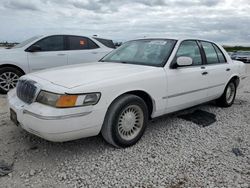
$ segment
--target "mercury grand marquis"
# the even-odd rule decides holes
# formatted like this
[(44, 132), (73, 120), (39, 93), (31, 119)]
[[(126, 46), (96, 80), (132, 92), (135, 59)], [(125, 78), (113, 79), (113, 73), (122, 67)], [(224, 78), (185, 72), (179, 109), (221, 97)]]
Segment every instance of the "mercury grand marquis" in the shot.
[(97, 62), (55, 68), (25, 75), (18, 82), (17, 87), (8, 93), (8, 98), (11, 119), (19, 126), (31, 133), (50, 141), (61, 142), (102, 134), (103, 138), (109, 143), (117, 147), (128, 147), (138, 142), (144, 133), (148, 120), (159, 116), (214, 100), (220, 107), (229, 107), (233, 104), (237, 90), (243, 83), (246, 77), (246, 69), (244, 63), (237, 61), (233, 61), (221, 46), (211, 41), (194, 39), (175, 39), (153, 38), (151, 39), (140, 39), (127, 42)]

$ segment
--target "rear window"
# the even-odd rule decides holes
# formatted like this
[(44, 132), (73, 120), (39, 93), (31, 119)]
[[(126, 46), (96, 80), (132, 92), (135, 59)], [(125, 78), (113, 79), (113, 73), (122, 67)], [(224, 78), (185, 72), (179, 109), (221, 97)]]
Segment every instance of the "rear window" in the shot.
[(93, 38), (95, 39), (99, 42), (103, 44), (105, 46), (111, 48), (115, 48), (115, 46), (112, 40), (99, 38)]
[(250, 55), (250, 52), (246, 51), (247, 52), (241, 52), (240, 55)]
[(201, 43), (203, 47), (206, 57), (207, 61), (207, 64), (215, 64), (220, 62), (214, 47), (213, 47), (212, 43), (208, 42), (206, 42), (202, 41)]
[(217, 53), (219, 60), (221, 63), (225, 63), (226, 61), (226, 60), (223, 53), (222, 52), (216, 45), (213, 45)]

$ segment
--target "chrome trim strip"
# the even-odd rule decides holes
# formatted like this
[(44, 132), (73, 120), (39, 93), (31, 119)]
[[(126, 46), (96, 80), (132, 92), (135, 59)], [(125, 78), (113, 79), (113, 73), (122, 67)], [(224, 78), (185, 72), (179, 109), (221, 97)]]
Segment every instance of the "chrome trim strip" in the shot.
[[(223, 62), (221, 63), (207, 64), (192, 65), (190, 66), (177, 67), (177, 69), (181, 69), (192, 68), (199, 68), (203, 67), (207, 68), (205, 67), (215, 66), (228, 64), (228, 62)], [(175, 70), (174, 68), (173, 70)]]
[(216, 87), (223, 86), (226, 84), (224, 83), (222, 84), (220, 84), (204, 88), (193, 90), (186, 92), (179, 93), (163, 97), (163, 99), (171, 98), (176, 97), (183, 95), (184, 95), (200, 91), (213, 88)]
[(54, 135), (63, 134), (72, 133), (84, 130), (94, 129), (99, 126), (92, 127), (91, 125), (91, 127), (87, 127), (82, 129), (69, 131), (65, 132), (48, 133), (40, 132), (39, 132), (35, 130), (30, 128), (26, 129), (25, 130), (29, 132), (30, 131), (31, 133), (43, 138), (45, 137), (43, 135), (45, 134), (50, 135)]
[(34, 113), (27, 110), (25, 110), (24, 109), (23, 114), (27, 114), (37, 118), (39, 119), (46, 120), (56, 120), (67, 119), (76, 117), (85, 116), (91, 113), (93, 111), (85, 112), (81, 113), (73, 114), (58, 116), (44, 116), (37, 114)]

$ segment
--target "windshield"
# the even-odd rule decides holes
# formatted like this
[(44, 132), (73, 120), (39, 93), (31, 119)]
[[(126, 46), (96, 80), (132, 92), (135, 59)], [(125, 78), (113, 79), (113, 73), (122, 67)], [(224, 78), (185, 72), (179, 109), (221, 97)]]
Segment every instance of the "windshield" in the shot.
[(13, 47), (14, 48), (21, 48), (30, 43), (33, 41), (34, 41), (42, 36), (35, 36), (33, 37), (28, 39), (20, 43)]
[(101, 61), (109, 62), (126, 63), (133, 64), (137, 64), (153, 66), (164, 66), (165, 63), (170, 55), (171, 52), (176, 42), (175, 40), (161, 39), (141, 39), (143, 40), (139, 40), (131, 41), (127, 42), (120, 47), (109, 54), (102, 59)]

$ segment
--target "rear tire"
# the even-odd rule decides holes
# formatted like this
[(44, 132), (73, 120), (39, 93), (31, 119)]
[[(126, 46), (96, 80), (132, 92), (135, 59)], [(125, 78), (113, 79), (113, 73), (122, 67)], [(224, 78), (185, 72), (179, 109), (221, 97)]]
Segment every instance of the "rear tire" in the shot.
[(11, 89), (15, 88), (19, 78), (23, 75), (23, 73), (17, 69), (12, 67), (2, 67), (4, 68), (0, 68), (0, 94), (5, 94)]
[(108, 109), (104, 122), (101, 132), (104, 139), (110, 144), (116, 147), (122, 147), (122, 148), (131, 146), (135, 144), (139, 141), (143, 134), (146, 128), (148, 120), (148, 109), (143, 99), (135, 95), (125, 94), (118, 98), (112, 103)]
[(227, 85), (222, 96), (218, 99), (216, 101), (217, 105), (221, 107), (230, 107), (234, 102), (236, 94), (237, 88), (236, 83), (234, 81), (230, 81)]

